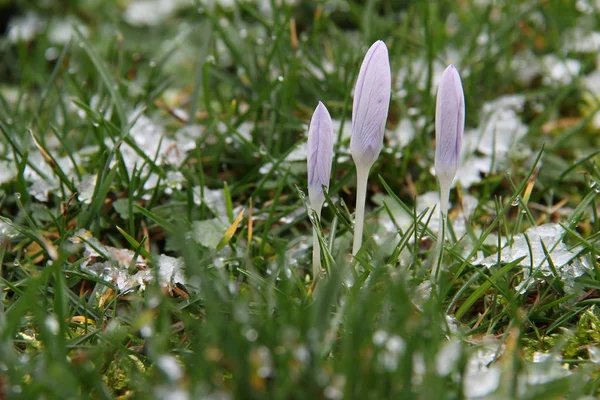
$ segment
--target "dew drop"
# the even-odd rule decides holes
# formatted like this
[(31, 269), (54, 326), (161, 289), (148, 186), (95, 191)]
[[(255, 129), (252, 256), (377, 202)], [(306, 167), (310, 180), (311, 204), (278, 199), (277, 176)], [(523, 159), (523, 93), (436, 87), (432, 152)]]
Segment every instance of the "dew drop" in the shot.
[(511, 206), (515, 207), (519, 205), (520, 203), (520, 196), (516, 196), (514, 200), (511, 202)]

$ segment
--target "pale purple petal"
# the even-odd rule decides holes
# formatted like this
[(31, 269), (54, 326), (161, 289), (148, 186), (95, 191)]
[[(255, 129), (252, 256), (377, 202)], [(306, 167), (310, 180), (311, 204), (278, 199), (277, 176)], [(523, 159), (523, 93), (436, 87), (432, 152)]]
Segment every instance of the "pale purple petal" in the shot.
[(323, 103), (319, 102), (313, 114), (310, 124), (308, 136), (308, 153), (307, 158), (308, 186), (309, 196), (311, 203), (324, 201), (323, 189), (323, 185), (329, 186), (333, 154), (333, 129), (330, 115)]
[(352, 132), (350, 148), (353, 159), (358, 165), (370, 167), (376, 160), (383, 146), (383, 139), (391, 95), (391, 74), (387, 47), (383, 41), (377, 41), (370, 48), (366, 54), (360, 69), (355, 88), (353, 105), (352, 126)]
[(436, 117), (435, 121), (436, 135), (436, 144), (435, 165), (436, 173), (439, 178), (451, 183), (455, 176), (460, 159), (460, 155), (465, 118), (465, 106), (463, 89), (460, 77), (455, 67), (451, 65), (446, 68), (443, 74), (438, 88), (436, 104)]

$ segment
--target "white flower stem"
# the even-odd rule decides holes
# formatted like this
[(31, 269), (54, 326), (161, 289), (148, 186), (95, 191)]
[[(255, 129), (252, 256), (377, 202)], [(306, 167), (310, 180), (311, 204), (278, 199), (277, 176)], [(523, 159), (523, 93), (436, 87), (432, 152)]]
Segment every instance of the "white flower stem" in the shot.
[(436, 249), (436, 256), (431, 273), (431, 278), (433, 282), (437, 282), (439, 273), (443, 258), (443, 249), (446, 233), (449, 203), (450, 184), (444, 180), (439, 180), (440, 190), (440, 227), (438, 233)]
[(354, 234), (353, 247), (352, 254), (355, 256), (361, 248), (364, 224), (365, 210), (366, 196), (367, 184), (370, 168), (370, 166), (365, 168), (358, 165), (356, 165), (357, 175), (357, 184), (356, 207), (355, 215)]
[(438, 281), (440, 268), (442, 264), (443, 256), (443, 249), (445, 238), (447, 219), (447, 215), (441, 211), (440, 220), (440, 227), (437, 238), (436, 253), (436, 257), (432, 269), (431, 275), (431, 279), (434, 283)]
[[(320, 246), (318, 238), (318, 231), (317, 233), (318, 225), (313, 223), (313, 280), (317, 279), (321, 272), (321, 255)], [(316, 218), (320, 220), (322, 206), (323, 204), (321, 201), (320, 203), (312, 205), (312, 207), (315, 213)]]

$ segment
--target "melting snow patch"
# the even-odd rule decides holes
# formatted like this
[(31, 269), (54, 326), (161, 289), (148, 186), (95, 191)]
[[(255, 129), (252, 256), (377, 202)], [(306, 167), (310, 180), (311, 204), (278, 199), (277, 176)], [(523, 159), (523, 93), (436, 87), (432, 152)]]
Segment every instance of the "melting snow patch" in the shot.
[[(398, 73), (396, 78), (396, 88), (402, 90), (403, 87), (414, 85), (414, 81), (419, 90), (424, 90), (427, 88), (428, 68), (428, 61), (423, 58), (410, 61), (406, 60), (404, 65), (409, 64), (401, 68)], [(441, 77), (448, 64), (461, 65), (462, 57), (460, 53), (455, 49), (449, 48), (442, 55), (443, 59), (437, 58), (433, 61), (430, 91), (432, 95), (435, 95), (441, 79)], [(461, 75), (463, 78), (469, 76), (470, 72), (468, 69), (461, 69)]]
[(391, 147), (397, 147), (401, 149), (407, 146), (413, 139), (418, 131), (422, 129), (425, 125), (426, 121), (425, 117), (422, 116), (414, 121), (408, 118), (403, 118), (399, 123), (395, 130), (388, 132), (388, 142)]
[(64, 45), (68, 43), (75, 34), (75, 26), (81, 34), (87, 37), (88, 35), (88, 28), (84, 25), (81, 24), (76, 20), (72, 18), (63, 18), (61, 19), (56, 19), (52, 21), (48, 29), (48, 38), (50, 42), (55, 44)]
[(523, 395), (527, 394), (531, 386), (543, 384), (565, 377), (571, 374), (568, 369), (562, 366), (560, 357), (556, 354), (536, 352), (533, 356), (533, 362), (526, 367), (525, 379), (520, 380), (519, 392)]
[(465, 369), (465, 373), (463, 383), (463, 388), (466, 399), (482, 399), (486, 398), (497, 390), (500, 383), (501, 374), (501, 370), (500, 366), (493, 363), (503, 350), (503, 346), (496, 343), (489, 343), (477, 349), (473, 355), (469, 358)]
[[(196, 186), (192, 188), (193, 192), (193, 200), (196, 205), (200, 206), (203, 200), (205, 204), (219, 219), (224, 221), (227, 220), (227, 210), (226, 206), (225, 193), (223, 189), (210, 189), (205, 187), (201, 192), (200, 186)], [(234, 212), (235, 215), (235, 209)]]
[(516, 76), (517, 79), (521, 84), (526, 85), (530, 84), (532, 80), (542, 73), (541, 65), (539, 60), (532, 51), (526, 50), (516, 55), (511, 62), (511, 67)]
[(600, 69), (596, 69), (591, 73), (583, 77), (581, 81), (584, 88), (590, 91), (590, 93), (597, 97), (600, 97)]
[(458, 339), (454, 338), (444, 344), (440, 350), (436, 357), (436, 368), (438, 375), (443, 376), (447, 376), (451, 374), (456, 368), (457, 364), (460, 359), (462, 352), (462, 347), (461, 343)]
[(563, 45), (562, 47), (565, 51), (581, 53), (597, 53), (600, 49), (600, 32), (594, 31), (588, 33), (584, 30), (580, 28), (576, 28), (563, 33)]
[(29, 12), (25, 16), (21, 16), (11, 19), (8, 25), (8, 39), (13, 43), (22, 42), (28, 42), (34, 39), (37, 34), (44, 30), (45, 24), (43, 20), (35, 13)]
[(156, 364), (163, 373), (172, 381), (176, 381), (180, 380), (183, 376), (183, 372), (181, 367), (177, 359), (172, 356), (168, 355), (161, 355), (158, 359)]
[[(438, 208), (439, 202), (439, 193), (431, 191), (418, 196), (417, 199), (416, 210), (417, 216), (428, 208), (428, 214), (425, 215), (421, 222), (425, 223), (429, 220), (428, 228), (435, 232), (439, 230), (440, 225)], [(459, 238), (465, 234), (467, 230), (467, 221), (475, 210), (477, 206), (478, 202), (477, 198), (467, 194), (463, 194), (463, 209), (450, 222), (455, 233)], [(374, 203), (382, 206), (385, 201), (399, 227), (404, 231), (408, 230), (413, 223), (413, 216), (409, 214), (392, 199), (388, 196), (377, 194), (373, 198)], [(396, 228), (386, 211), (382, 210), (379, 217), (380, 233), (383, 237), (390, 234), (397, 234)]]
[(94, 192), (97, 181), (97, 175), (89, 175), (82, 178), (82, 180), (79, 184), (77, 188), (78, 192), (78, 200), (86, 204), (90, 204), (93, 197)]
[[(81, 268), (98, 276), (104, 280), (115, 284), (122, 293), (138, 287), (143, 290), (148, 282), (153, 281), (154, 275), (146, 259), (139, 255), (134, 259), (135, 253), (127, 249), (120, 249), (102, 244), (87, 231), (81, 229), (70, 240), (75, 243), (84, 242), (85, 246), (84, 255), (85, 259), (81, 264)], [(160, 255), (156, 261), (160, 283), (170, 289), (177, 284), (186, 284), (183, 270), (184, 266), (183, 259)], [(134, 273), (130, 272), (129, 267), (133, 264), (138, 271)]]
[[(531, 272), (539, 271), (545, 277), (551, 277), (553, 273), (542, 246), (542, 242), (549, 254), (551, 260), (565, 285), (565, 290), (571, 293), (574, 289), (574, 279), (584, 274), (590, 267), (586, 259), (579, 257), (577, 252), (568, 248), (562, 241), (566, 231), (559, 224), (551, 223), (530, 228), (523, 234), (516, 235), (513, 239), (513, 243), (505, 247), (501, 250), (500, 262), (505, 264), (513, 262), (522, 257), (526, 257), (518, 264), (523, 266), (522, 272), (525, 280), (516, 288), (521, 294), (525, 293), (532, 284), (538, 279), (531, 276)], [(498, 264), (498, 253), (481, 260), (481, 264), (490, 267)]]
[(463, 142), (463, 159), (457, 173), (457, 179), (465, 189), (481, 180), (481, 174), (487, 174), (505, 166), (510, 155), (514, 157), (525, 157), (530, 155), (530, 150), (520, 144), (520, 150), (516, 151), (517, 145), (528, 132), (527, 126), (521, 122), (517, 112), (522, 111), (525, 101), (523, 96), (512, 95), (500, 97), (494, 101), (484, 104), (483, 109), (483, 123), (478, 128), (467, 130), (464, 135)]
[(192, 1), (180, 0), (135, 0), (130, 3), (124, 13), (124, 18), (130, 25), (139, 26), (155, 26), (162, 22), (167, 18), (173, 15), (178, 9), (188, 5), (192, 6)]
[(556, 55), (550, 54), (542, 58), (542, 64), (546, 74), (543, 79), (543, 83), (549, 86), (557, 86), (568, 85), (573, 81), (575, 77), (579, 75), (581, 68), (581, 64), (578, 60), (572, 59), (559, 59)]

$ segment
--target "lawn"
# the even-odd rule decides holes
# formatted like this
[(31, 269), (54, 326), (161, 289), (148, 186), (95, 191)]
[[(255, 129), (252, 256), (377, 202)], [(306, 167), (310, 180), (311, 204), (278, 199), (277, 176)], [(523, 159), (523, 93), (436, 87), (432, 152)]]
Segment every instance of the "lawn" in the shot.
[[(0, 399), (581, 399), (600, 397), (600, 147), (600, 2), (593, 0), (379, 0), (117, 0), (0, 0)], [(355, 86), (365, 52), (379, 39), (386, 43), (391, 71), (391, 98), (382, 149), (368, 176), (363, 246), (352, 255), (358, 177), (350, 144)], [(444, 69), (452, 63), (462, 78), (466, 114), (460, 164), (451, 190), (446, 239), (442, 242), (438, 184), (434, 167), (436, 95)], [(308, 192), (307, 163), (309, 122), (320, 100), (331, 114), (334, 149), (330, 181), (320, 219), (312, 210)], [(316, 227), (323, 271), (319, 279), (313, 279), (313, 223)], [(443, 249), (438, 279), (430, 278), (438, 260), (437, 246)]]

